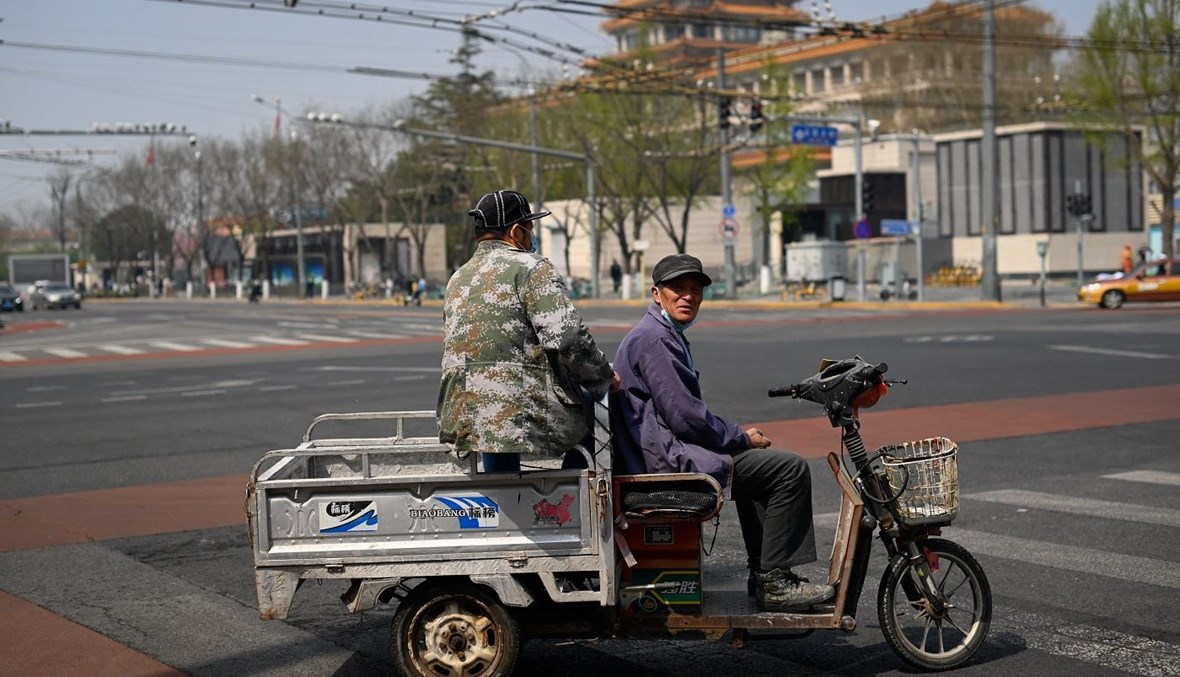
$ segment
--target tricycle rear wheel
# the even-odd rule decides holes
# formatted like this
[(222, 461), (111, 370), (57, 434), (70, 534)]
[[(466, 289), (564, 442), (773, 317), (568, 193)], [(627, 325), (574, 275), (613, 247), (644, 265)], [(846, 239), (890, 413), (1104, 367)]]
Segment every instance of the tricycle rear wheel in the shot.
[(474, 584), (449, 582), (433, 584), (428, 582), (417, 587), (400, 603), (392, 623), (392, 652), (400, 673), (406, 677), (502, 677), (510, 674), (515, 666), (521, 641), (518, 623), (492, 593)]
[(884, 637), (895, 653), (908, 664), (927, 671), (947, 670), (962, 664), (976, 652), (986, 637), (990, 624), (992, 600), (989, 582), (981, 566), (966, 549), (953, 542), (940, 539), (930, 539), (919, 544), (931, 572), (931, 580), (941, 593), (943, 605), (929, 601), (923, 593), (924, 585), (918, 573), (919, 568), (903, 552), (893, 557), (882, 578), (878, 593), (878, 613)]

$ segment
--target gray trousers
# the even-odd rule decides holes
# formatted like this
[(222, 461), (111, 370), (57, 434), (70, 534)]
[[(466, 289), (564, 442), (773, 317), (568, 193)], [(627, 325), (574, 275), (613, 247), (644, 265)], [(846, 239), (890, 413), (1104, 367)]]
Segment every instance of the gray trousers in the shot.
[(792, 452), (751, 449), (733, 455), (734, 469), (732, 496), (737, 509), (748, 558), (748, 566), (753, 570), (769, 571), (775, 568), (787, 569), (792, 566), (816, 561), (817, 557), (814, 534), (810, 471), (805, 459)]

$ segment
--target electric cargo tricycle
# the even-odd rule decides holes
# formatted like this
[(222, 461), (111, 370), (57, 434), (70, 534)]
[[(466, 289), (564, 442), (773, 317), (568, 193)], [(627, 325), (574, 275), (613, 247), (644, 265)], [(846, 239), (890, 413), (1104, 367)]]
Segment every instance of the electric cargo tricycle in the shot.
[[(821, 362), (821, 371), (802, 382), (768, 392), (819, 403), (834, 427), (841, 429), (841, 452), (826, 457), (842, 497), (826, 579), (836, 590), (834, 601), (803, 612), (761, 612), (746, 591), (709, 589), (703, 573), (701, 525), (717, 516), (723, 503), (716, 480), (703, 474), (614, 475), (604, 403), (597, 407), (593, 449), (580, 448), (589, 468), (540, 467), (515, 473), (480, 473), (475, 457), (460, 459), (434, 436), (412, 436), (411, 427), (435, 430), (431, 411), (326, 414), (312, 421), (299, 447), (265, 453), (254, 466), (246, 500), (261, 618), (286, 619), (297, 588), (307, 579), (339, 579), (350, 584), (341, 599), (352, 613), (396, 603), (391, 632), (394, 663), (405, 677), (510, 675), (526, 638), (646, 638), (729, 639), (737, 647), (756, 637), (797, 637), (819, 628), (853, 632), (874, 534), (889, 557), (877, 591), (877, 613), (887, 645), (906, 663), (929, 672), (957, 667), (975, 654), (987, 635), (993, 602), (987, 577), (975, 558), (959, 544), (938, 537), (959, 511), (957, 446), (938, 436), (867, 452), (861, 439), (859, 409), (873, 405), (895, 382), (883, 378), (888, 367), (854, 358)], [(320, 425), (348, 426), (376, 420), (388, 437), (315, 438)]]

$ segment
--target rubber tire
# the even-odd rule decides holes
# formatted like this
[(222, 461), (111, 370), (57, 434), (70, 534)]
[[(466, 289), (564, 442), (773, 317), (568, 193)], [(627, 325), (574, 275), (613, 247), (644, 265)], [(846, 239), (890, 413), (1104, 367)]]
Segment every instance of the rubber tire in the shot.
[(1115, 290), (1109, 290), (1103, 294), (1099, 305), (1104, 308), (1111, 309), (1117, 309), (1121, 307), (1125, 301), (1125, 296), (1121, 291)]
[[(517, 621), (488, 589), (470, 583), (449, 581), (437, 583), (423, 583), (410, 592), (400, 603), (393, 619), (391, 631), (392, 652), (398, 671), (405, 677), (441, 677), (454, 676), (505, 677), (511, 674), (515, 666), (521, 645), (520, 630)], [(493, 653), (490, 660), (480, 667), (478, 658), (454, 667), (442, 660), (444, 656), (430, 656), (435, 650), (427, 651), (426, 640), (429, 622), (448, 616), (455, 620), (450, 625), (471, 630), (465, 641), (478, 643), (484, 651)], [(489, 623), (478, 637), (468, 618)]]
[[(902, 630), (894, 604), (898, 594), (905, 595), (906, 582), (912, 580), (911, 567), (904, 554), (898, 554), (890, 562), (882, 577), (878, 592), (878, 615), (884, 637), (892, 650), (905, 662), (924, 671), (942, 671), (957, 667), (972, 657), (985, 640), (990, 624), (992, 608), (992, 597), (989, 582), (981, 566), (966, 549), (953, 542), (941, 539), (930, 539), (922, 543), (922, 548), (939, 556), (939, 569), (934, 578), (946, 584), (951, 570), (944, 568), (952, 566), (961, 573), (948, 580), (953, 586), (951, 599), (966, 601), (965, 593), (971, 592), (971, 599), (978, 612), (978, 618), (963, 634), (952, 624), (942, 630), (943, 638), (961, 638), (956, 646), (949, 651), (935, 653), (921, 650)], [(957, 613), (951, 612), (950, 618), (963, 626), (965, 615), (961, 610)], [(913, 610), (912, 605), (902, 600), (905, 608)]]

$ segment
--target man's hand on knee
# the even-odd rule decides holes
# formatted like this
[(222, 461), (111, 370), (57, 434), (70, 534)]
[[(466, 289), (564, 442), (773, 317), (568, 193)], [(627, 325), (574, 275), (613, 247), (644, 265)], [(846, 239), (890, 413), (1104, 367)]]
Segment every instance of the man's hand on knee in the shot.
[(749, 442), (750, 448), (754, 448), (759, 449), (771, 447), (771, 440), (765, 436), (761, 430), (753, 427), (752, 427), (745, 430)]

